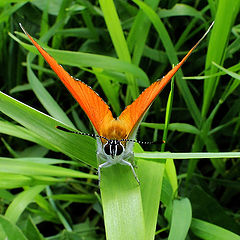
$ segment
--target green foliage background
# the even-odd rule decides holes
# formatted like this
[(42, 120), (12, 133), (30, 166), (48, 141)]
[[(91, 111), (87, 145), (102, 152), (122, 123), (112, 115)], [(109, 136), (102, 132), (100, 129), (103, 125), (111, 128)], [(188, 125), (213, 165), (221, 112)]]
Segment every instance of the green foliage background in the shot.
[[(239, 0), (198, 1), (156, 0), (115, 0), (88, 1), (84, 0), (32, 0), (1, 0), (0, 5), (0, 131), (1, 135), (0, 158), (0, 239), (55, 239), (131, 239), (221, 239), (240, 239), (240, 178), (240, 136), (239, 132), (240, 122), (239, 55), (240, 49)], [(100, 191), (98, 185), (96, 170), (97, 166), (95, 140), (90, 137), (65, 133), (54, 128), (60, 124), (92, 134), (91, 125), (85, 114), (43, 60), (21, 31), (18, 22), (71, 74), (91, 86), (110, 106), (115, 116), (119, 115), (126, 105), (130, 104), (149, 84), (164, 76), (187, 52), (201, 37), (214, 20), (215, 26), (175, 76), (174, 81), (166, 87), (151, 107), (139, 130), (138, 140), (156, 141), (156, 145), (135, 146), (136, 170), (141, 183), (138, 187), (130, 168), (118, 165), (103, 170)]]

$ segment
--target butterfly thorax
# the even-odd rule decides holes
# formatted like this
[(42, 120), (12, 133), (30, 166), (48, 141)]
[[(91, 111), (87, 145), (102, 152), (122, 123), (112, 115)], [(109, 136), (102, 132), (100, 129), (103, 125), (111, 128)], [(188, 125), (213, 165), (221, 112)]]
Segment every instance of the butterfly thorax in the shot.
[[(108, 121), (104, 121), (101, 128), (100, 135), (110, 140), (118, 140), (125, 139), (127, 138), (127, 134), (126, 127), (123, 121), (116, 119), (115, 119)], [(104, 145), (107, 141), (108, 140), (103, 139), (101, 139)], [(125, 141), (123, 144), (125, 145)]]

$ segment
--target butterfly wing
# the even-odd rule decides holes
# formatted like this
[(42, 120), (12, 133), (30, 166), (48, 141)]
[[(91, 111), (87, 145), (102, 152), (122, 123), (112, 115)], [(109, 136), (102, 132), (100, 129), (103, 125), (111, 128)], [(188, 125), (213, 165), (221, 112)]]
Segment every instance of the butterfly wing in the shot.
[(171, 70), (162, 79), (158, 80), (148, 87), (136, 100), (123, 111), (119, 117), (119, 120), (125, 122), (128, 127), (127, 134), (128, 138), (135, 138), (135, 134), (138, 127), (143, 117), (146, 112), (158, 95), (179, 69), (184, 63), (193, 51), (205, 37), (210, 30), (214, 23), (214, 21), (210, 26), (209, 28), (202, 37), (192, 48), (180, 62)]
[(97, 93), (92, 90), (89, 86), (84, 83), (80, 81), (75, 79), (66, 72), (61, 65), (58, 64), (54, 58), (49, 55), (46, 51), (42, 49), (40, 45), (26, 32), (24, 28), (20, 25), (25, 34), (26, 34), (33, 44), (38, 50), (50, 66), (70, 92), (82, 108), (87, 115), (98, 134), (100, 134), (101, 130), (102, 123), (104, 119), (108, 121), (112, 120), (113, 118), (112, 114), (107, 104), (99, 97)]

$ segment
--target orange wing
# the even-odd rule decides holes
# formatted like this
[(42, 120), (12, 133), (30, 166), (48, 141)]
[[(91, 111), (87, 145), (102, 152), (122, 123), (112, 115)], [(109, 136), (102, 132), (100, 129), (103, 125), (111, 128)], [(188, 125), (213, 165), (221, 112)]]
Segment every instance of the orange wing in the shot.
[(146, 112), (158, 95), (179, 69), (184, 63), (193, 51), (204, 38), (210, 30), (214, 23), (214, 21), (210, 26), (208, 30), (206, 32), (202, 37), (193, 47), (180, 62), (161, 79), (155, 82), (151, 85), (130, 105), (123, 111), (119, 117), (119, 121), (120, 120), (124, 121), (129, 128), (127, 131), (127, 135), (128, 139), (129, 137), (134, 131), (137, 128), (143, 117)]
[(20, 26), (24, 32), (28, 37), (44, 58), (50, 66), (70, 92), (82, 108), (87, 115), (94, 127), (98, 134), (100, 134), (101, 126), (104, 118), (109, 120), (107, 121), (113, 120), (112, 114), (107, 104), (87, 85), (80, 81), (75, 79), (71, 76), (56, 62), (54, 58), (53, 58), (44, 50), (41, 47), (25, 30), (20, 23)]

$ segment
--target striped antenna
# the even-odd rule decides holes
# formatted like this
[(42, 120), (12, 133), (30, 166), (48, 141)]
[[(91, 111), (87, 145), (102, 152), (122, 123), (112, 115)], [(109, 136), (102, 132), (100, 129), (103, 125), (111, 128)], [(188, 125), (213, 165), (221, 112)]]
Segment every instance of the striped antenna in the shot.
[[(97, 138), (101, 138), (107, 140), (109, 142), (113, 141), (109, 139), (103, 136), (102, 136), (95, 134), (84, 133), (79, 131), (73, 131), (68, 129), (61, 126), (56, 126), (56, 128), (60, 130), (65, 132), (77, 134), (82, 135), (89, 136)], [(145, 142), (132, 139), (122, 139), (117, 141), (122, 142), (132, 142), (142, 144), (151, 144), (154, 142)]]

